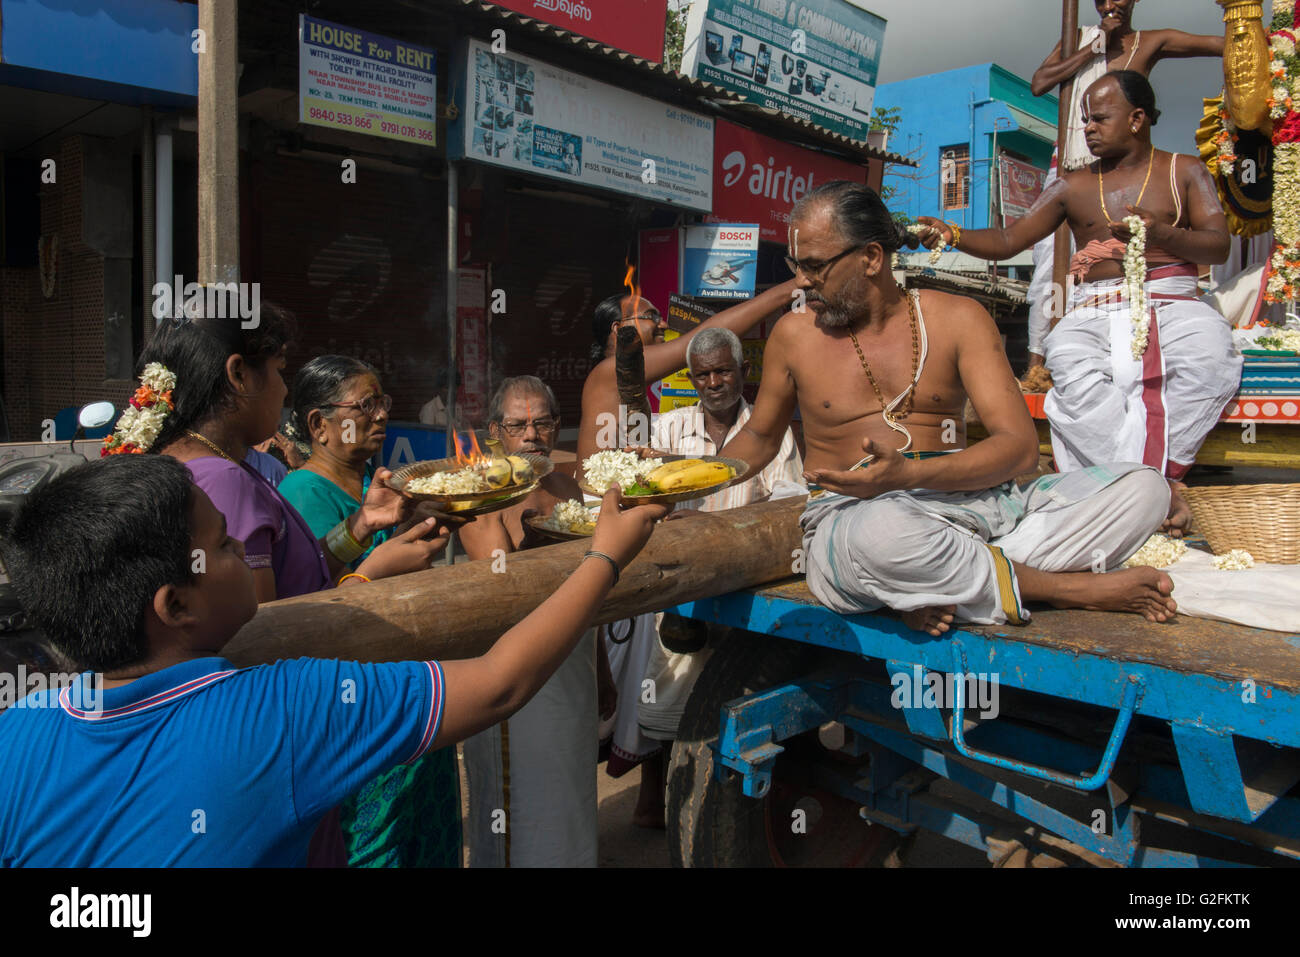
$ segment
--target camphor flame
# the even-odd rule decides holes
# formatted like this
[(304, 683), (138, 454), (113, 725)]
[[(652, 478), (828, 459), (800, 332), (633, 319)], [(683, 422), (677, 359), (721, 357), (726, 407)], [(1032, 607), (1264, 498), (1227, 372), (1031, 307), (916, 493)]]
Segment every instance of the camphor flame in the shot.
[(639, 284), (634, 283), (633, 279), (636, 269), (630, 262), (625, 259), (627, 270), (624, 281), (629, 293), (629, 298), (622, 304), (622, 318), (626, 320), (640, 315), (642, 299)]
[(463, 467), (472, 467), (485, 465), (491, 461), (491, 456), (483, 451), (478, 444), (475, 434), (472, 430), (466, 430), (463, 438), (461, 432), (453, 430), (452, 433), (455, 452), (454, 456), (457, 464)]

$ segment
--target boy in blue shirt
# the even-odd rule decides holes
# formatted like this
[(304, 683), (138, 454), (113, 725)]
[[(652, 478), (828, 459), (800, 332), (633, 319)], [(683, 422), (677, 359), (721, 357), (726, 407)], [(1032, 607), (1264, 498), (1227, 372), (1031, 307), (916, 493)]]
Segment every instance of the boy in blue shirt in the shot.
[(324, 814), (376, 774), (499, 723), (523, 705), (567, 657), (624, 566), (643, 546), (663, 507), (618, 508), (618, 489), (608, 492), (589, 554), (557, 591), (478, 659), (372, 664), (306, 658), (238, 670), (218, 652), (258, 608), (241, 543), (226, 536), (225, 520), (179, 462), (165, 456), (124, 454), (79, 467), (32, 494), (6, 536), (6, 563), (24, 606), (58, 648), (87, 670), (73, 686), (31, 694), (0, 715), (0, 866), (295, 866), (303, 864), (312, 831)]

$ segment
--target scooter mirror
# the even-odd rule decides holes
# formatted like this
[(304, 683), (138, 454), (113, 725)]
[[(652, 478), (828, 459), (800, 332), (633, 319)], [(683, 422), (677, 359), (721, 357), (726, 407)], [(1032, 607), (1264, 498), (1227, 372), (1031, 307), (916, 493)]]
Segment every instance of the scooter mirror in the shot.
[(81, 428), (89, 430), (102, 427), (112, 421), (116, 413), (116, 408), (112, 402), (106, 401), (99, 401), (88, 404), (81, 409), (78, 418), (78, 422)]

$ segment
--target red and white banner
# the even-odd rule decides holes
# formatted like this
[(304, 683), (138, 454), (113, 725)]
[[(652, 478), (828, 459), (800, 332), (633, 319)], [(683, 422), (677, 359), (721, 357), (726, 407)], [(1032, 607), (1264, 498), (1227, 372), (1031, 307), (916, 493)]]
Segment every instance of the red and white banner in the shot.
[(722, 120), (715, 122), (713, 212), (704, 221), (710, 223), (757, 223), (763, 240), (785, 243), (790, 209), (797, 200), (816, 186), (832, 180), (845, 179), (865, 184), (867, 175), (866, 167), (786, 144)]
[(662, 0), (490, 0), (498, 5), (633, 54), (656, 63), (662, 62), (666, 19), (666, 3)]
[(1023, 217), (1037, 200), (1043, 189), (1047, 172), (1031, 165), (1003, 155), (1000, 158), (1000, 176), (1002, 216), (1004, 226), (1010, 222)]

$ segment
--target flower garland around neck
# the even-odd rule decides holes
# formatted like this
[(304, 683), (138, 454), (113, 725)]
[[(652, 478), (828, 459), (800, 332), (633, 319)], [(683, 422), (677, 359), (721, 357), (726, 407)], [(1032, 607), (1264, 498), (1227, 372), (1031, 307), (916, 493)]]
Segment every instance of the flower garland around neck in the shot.
[(1141, 359), (1147, 349), (1150, 317), (1145, 287), (1147, 267), (1146, 260), (1146, 227), (1141, 218), (1135, 215), (1129, 215), (1123, 221), (1132, 234), (1124, 252), (1124, 291), (1130, 305), (1130, 313), (1133, 330), (1132, 355), (1135, 360)]
[(157, 439), (167, 415), (174, 411), (173, 391), (177, 382), (176, 375), (161, 364), (156, 362), (146, 365), (140, 378), (141, 384), (129, 401), (129, 406), (120, 417), (113, 433), (105, 438), (100, 456), (120, 454), (140, 454), (148, 451)]
[(1273, 217), (1275, 244), (1268, 266), (1265, 294), (1266, 302), (1294, 302), (1300, 299), (1300, 109), (1300, 59), (1296, 47), (1297, 9), (1295, 3), (1275, 3), (1269, 36), (1272, 91), (1268, 102), (1273, 125), (1274, 159)]

